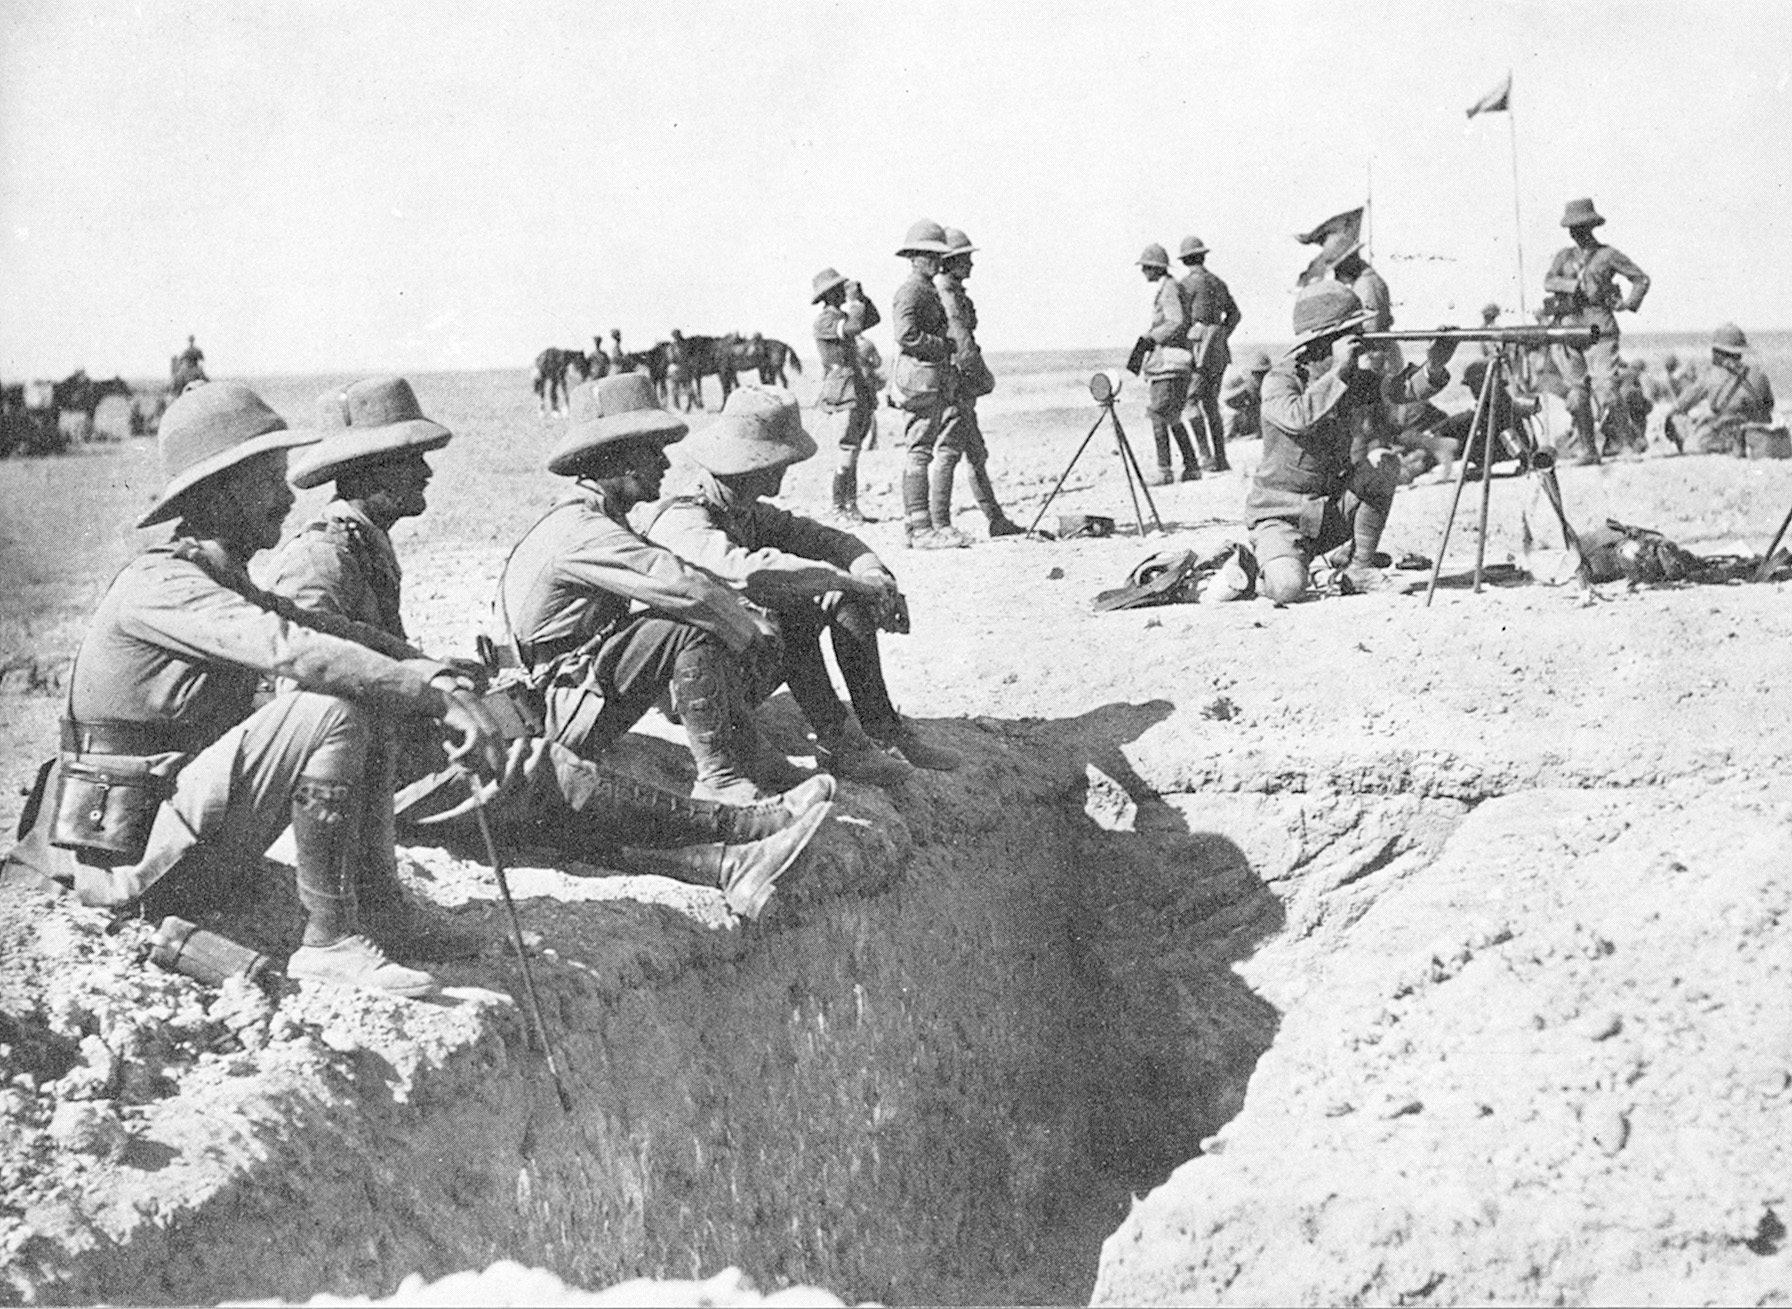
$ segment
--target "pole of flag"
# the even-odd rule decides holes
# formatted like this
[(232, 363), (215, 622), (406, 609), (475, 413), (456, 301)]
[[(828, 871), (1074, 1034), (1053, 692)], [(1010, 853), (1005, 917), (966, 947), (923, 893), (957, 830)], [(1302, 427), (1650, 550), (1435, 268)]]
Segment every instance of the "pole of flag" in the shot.
[(1529, 317), (1526, 286), (1527, 286), (1522, 247), (1522, 225), (1515, 125), (1515, 116), (1508, 105), (1506, 116), (1508, 121), (1511, 164), (1512, 168), (1515, 230), (1515, 246), (1519, 283), (1519, 300), (1521, 312), (1528, 323)]
[(1364, 209), (1364, 229), (1363, 240), (1368, 259), (1373, 260), (1372, 236), (1373, 232), (1373, 179), (1372, 156), (1365, 159), (1366, 179), (1366, 201)]
[(1509, 70), (1503, 81), (1494, 88), (1466, 111), (1469, 120), (1482, 113), (1502, 113), (1506, 115), (1508, 125), (1513, 188), (1515, 231), (1515, 246), (1519, 283), (1519, 300), (1521, 312), (1528, 319), (1528, 304), (1522, 247), (1522, 224), (1516, 143), (1515, 117), (1512, 110), (1512, 74)]

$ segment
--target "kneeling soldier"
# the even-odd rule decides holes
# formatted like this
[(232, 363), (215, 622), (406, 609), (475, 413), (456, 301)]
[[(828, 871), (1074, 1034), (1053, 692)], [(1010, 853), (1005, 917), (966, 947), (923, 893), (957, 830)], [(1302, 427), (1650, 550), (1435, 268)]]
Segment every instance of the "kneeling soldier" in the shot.
[(1354, 591), (1384, 588), (1386, 578), (1373, 562), (1399, 480), (1399, 461), (1391, 451), (1372, 451), (1362, 462), (1352, 462), (1355, 421), (1365, 408), (1427, 400), (1449, 383), (1445, 365), (1455, 350), (1449, 339), (1431, 343), (1423, 372), (1409, 364), (1384, 378), (1358, 365), (1365, 344), (1357, 335), (1369, 316), (1354, 291), (1335, 282), (1321, 281), (1304, 290), (1293, 311), (1296, 344), (1263, 381), (1260, 410), (1264, 450), (1246, 501), (1246, 522), (1261, 569), (1260, 592), (1277, 603), (1293, 602), (1306, 592), (1312, 558), (1355, 543), (1346, 577)]
[[(288, 975), (334, 985), (419, 997), (438, 989), (431, 974), (392, 963), (361, 931), (357, 901), (357, 845), (368, 745), (376, 715), (440, 720), (488, 776), (503, 768), (503, 738), (485, 710), (442, 664), (428, 662), (387, 632), (329, 615), (310, 613), (253, 585), (246, 568), (253, 554), (276, 545), (294, 498), (286, 483), (287, 450), (318, 438), (295, 430), (240, 383), (197, 384), (172, 403), (161, 422), (159, 444), (167, 482), (138, 527), (179, 520), (174, 539), (146, 550), (113, 580), (75, 657), (56, 785), (38, 796), (28, 836), (8, 858), (65, 884), (88, 905), (201, 915), (222, 890), (217, 878), (252, 868), (290, 822), (297, 846), (297, 891), (307, 917), (302, 943), (287, 965)], [(256, 709), (252, 703), (263, 675), (286, 678), (300, 689)]]
[[(520, 826), (585, 858), (635, 846), (629, 861), (691, 881), (722, 886), (732, 908), (753, 916), (825, 818), (834, 786), (820, 777), (775, 800), (740, 807), (687, 798), (582, 760), (560, 744), (531, 742), (515, 749), (520, 773), (492, 805), (500, 826)], [(290, 480), (307, 490), (334, 480), (336, 497), (282, 550), (272, 588), (307, 610), (338, 615), (406, 640), (400, 609), (402, 574), (388, 533), (398, 520), (423, 514), (432, 472), (424, 456), (452, 439), (448, 429), (424, 416), (407, 381), (391, 377), (364, 380), (325, 393), (316, 404), (319, 426), (329, 435), (300, 459)], [(359, 894), (370, 932), (381, 943), (406, 943), (417, 957), (454, 957), (457, 943), (427, 925), (401, 891), (394, 860), (393, 788), (439, 771), (447, 761), (436, 742), (403, 732), (403, 724), (388, 721), (370, 739), (369, 783), (372, 795)]]
[[(761, 498), (779, 494), (786, 468), (815, 454), (817, 445), (802, 426), (797, 401), (785, 390), (744, 387), (731, 394), (720, 419), (673, 447), (679, 457), (664, 498), (638, 515), (648, 536), (706, 571), (742, 588), (751, 600), (775, 612), (785, 644), (781, 675), (816, 733), (823, 763), (842, 778), (882, 784), (897, 780), (912, 766), (943, 771), (959, 767), (958, 757), (923, 741), (892, 705), (883, 676), (877, 631), (906, 629), (906, 603), (893, 576), (877, 556), (857, 537), (765, 503)], [(826, 630), (857, 715), (849, 714), (835, 692), (819, 645)]]

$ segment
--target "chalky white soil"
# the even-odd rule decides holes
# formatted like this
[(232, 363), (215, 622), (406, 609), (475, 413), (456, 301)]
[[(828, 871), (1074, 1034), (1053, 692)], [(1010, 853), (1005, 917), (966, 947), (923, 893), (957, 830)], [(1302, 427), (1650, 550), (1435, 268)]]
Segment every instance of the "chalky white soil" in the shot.
[[(411, 884), (488, 942), (439, 1004), (203, 988), (132, 962), (145, 928), (119, 930), (32, 887), (0, 888), (0, 1301), (182, 1300), (377, 1295), (514, 1259), (480, 1294), (520, 1278), (544, 1298), (642, 1276), (698, 1280), (735, 1265), (767, 1292), (813, 1283), (849, 1299), (1151, 1302), (1785, 1302), (1792, 1294), (1785, 1228), (1792, 1201), (1792, 801), (1783, 784), (1792, 746), (1792, 596), (1783, 585), (1578, 590), (1535, 585), (1326, 600), (1278, 610), (1261, 601), (1093, 615), (1088, 600), (1162, 543), (1205, 549), (1239, 536), (1237, 474), (1157, 492), (1171, 535), (907, 555), (891, 522), (866, 529), (911, 593), (915, 632), (885, 643), (898, 703), (968, 763), (887, 794), (855, 787), (759, 925), (730, 923), (716, 895), (516, 850), (518, 895), (574, 1110), (563, 1114), (523, 1023), (490, 878), (455, 850), (408, 851)], [(1570, 513), (1584, 526), (1612, 513), (1707, 553), (1758, 552), (1792, 501), (1792, 465), (1654, 457), (1562, 476)], [(509, 525), (400, 544), (416, 635), (459, 651), (484, 609)], [(1083, 435), (1087, 413), (1033, 414), (1036, 455), (1024, 468), (991, 424), (997, 485), (1024, 522)], [(6, 679), (6, 773), (21, 773), (59, 709), (53, 667)], [(1402, 491), (1387, 548), (1433, 554), (1447, 488)], [(1081, 463), (1061, 507), (1131, 515), (1109, 451)], [(1520, 557), (1526, 482), (1495, 485), (1490, 558)], [(892, 518), (897, 454), (868, 456), (866, 508)], [(260, 909), (270, 949), (297, 932), (291, 899), (276, 889)], [(793, 477), (788, 504), (819, 505), (828, 470), (818, 460)], [(801, 724), (781, 701), (765, 721), (801, 761)], [(677, 752), (647, 739), (637, 758), (676, 776)], [(1472, 557), (1467, 511), (1446, 573)]]

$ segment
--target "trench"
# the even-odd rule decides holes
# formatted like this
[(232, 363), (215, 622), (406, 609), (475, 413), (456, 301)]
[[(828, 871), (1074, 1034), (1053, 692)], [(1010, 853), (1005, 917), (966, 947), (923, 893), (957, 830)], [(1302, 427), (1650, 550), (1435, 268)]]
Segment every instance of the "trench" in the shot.
[[(1052, 723), (979, 720), (949, 738), (970, 760), (964, 773), (922, 778), (893, 802), (854, 787), (804, 873), (751, 932), (722, 928), (674, 905), (610, 898), (570, 903), (524, 893), (520, 912), (538, 947), (536, 978), (574, 1107), (563, 1113), (517, 1008), (502, 1002), (463, 1005), (452, 1030), (333, 1042), (322, 1077), (292, 1079), (251, 1124), (228, 1186), (70, 1259), (38, 1285), (44, 1299), (118, 1298), (178, 1302), (267, 1295), (387, 1294), (409, 1273), (433, 1277), (510, 1258), (595, 1289), (630, 1277), (696, 1277), (736, 1264), (767, 1289), (800, 1282), (883, 1303), (1088, 1302), (1103, 1242), (1130, 1208), (1241, 1109), (1253, 1067), (1275, 1038), (1279, 1007), (1234, 966), (1280, 943), (1315, 952), (1352, 921), (1351, 903), (1395, 861), (1427, 858), (1466, 806), (1391, 796), (1156, 793), (1129, 767), (1124, 747), (1172, 711), (1159, 701)], [(518, 989), (507, 967), (488, 960), (452, 981), (501, 992)], [(374, 1022), (366, 1005), (332, 1015), (336, 1028)]]

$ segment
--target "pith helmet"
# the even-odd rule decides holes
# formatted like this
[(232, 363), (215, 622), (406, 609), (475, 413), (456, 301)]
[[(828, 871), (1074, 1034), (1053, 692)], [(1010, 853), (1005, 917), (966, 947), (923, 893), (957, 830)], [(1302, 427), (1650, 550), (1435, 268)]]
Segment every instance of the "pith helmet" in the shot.
[(1733, 323), (1726, 322), (1717, 328), (1713, 335), (1712, 348), (1733, 354), (1740, 354), (1750, 346), (1742, 329)]
[(951, 258), (970, 255), (980, 248), (972, 244), (968, 235), (959, 229), (946, 226), (943, 230), (946, 247), (945, 258)]
[(288, 479), (299, 488), (312, 488), (328, 482), (353, 467), (442, 448), (453, 435), (446, 427), (424, 416), (409, 382), (396, 376), (365, 379), (324, 392), (315, 403), (316, 424), (325, 438), (299, 460)]
[(947, 249), (944, 230), (939, 224), (927, 219), (921, 219), (912, 224), (908, 230), (903, 245), (895, 252), (899, 257), (925, 253), (944, 254)]
[(1250, 374), (1265, 374), (1272, 368), (1272, 362), (1268, 353), (1260, 349), (1252, 352), (1245, 360), (1243, 366), (1245, 371)]
[(1489, 302), (1482, 307), (1481, 312), (1482, 317), (1485, 321), (1490, 322), (1502, 313), (1502, 307), (1496, 302)]
[(1293, 311), (1292, 324), (1296, 336), (1295, 349), (1326, 336), (1340, 335), (1363, 324), (1369, 317), (1356, 294), (1340, 282), (1319, 279), (1301, 290)]
[(159, 427), (158, 446), (165, 477), (164, 485), (149, 509), (136, 521), (140, 528), (179, 517), (184, 511), (181, 500), (202, 482), (260, 453), (315, 443), (321, 438), (314, 432), (289, 430), (287, 423), (247, 386), (233, 382), (192, 383), (167, 409)]
[(1568, 202), (1560, 225), (1566, 228), (1581, 227), (1591, 227), (1603, 224), (1606, 220), (1597, 213), (1590, 198), (1579, 198)]
[(824, 295), (836, 287), (842, 286), (849, 280), (831, 266), (816, 274), (812, 280), (812, 304), (820, 302)]
[(548, 471), (565, 476), (576, 476), (587, 459), (600, 449), (634, 441), (650, 440), (662, 445), (678, 439), (689, 430), (686, 423), (661, 407), (649, 377), (643, 372), (614, 375), (578, 386), (573, 393), (568, 431), (548, 459)]
[(1186, 259), (1207, 253), (1209, 248), (1199, 236), (1187, 236), (1182, 239), (1179, 248), (1179, 259)]
[(1161, 244), (1153, 243), (1147, 245), (1135, 263), (1141, 267), (1162, 269), (1167, 271), (1169, 264), (1167, 253)]
[(716, 475), (724, 476), (787, 466), (811, 458), (819, 447), (802, 425), (799, 404), (787, 389), (775, 387), (743, 386), (732, 392), (717, 420), (679, 442), (677, 449), (684, 458)]

